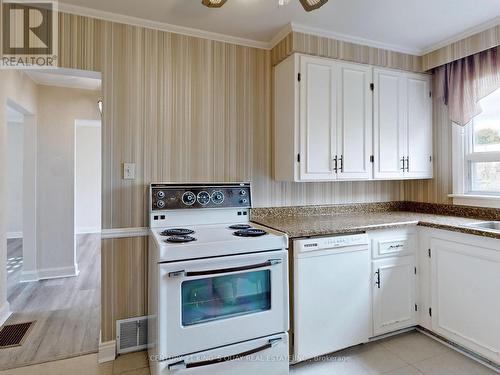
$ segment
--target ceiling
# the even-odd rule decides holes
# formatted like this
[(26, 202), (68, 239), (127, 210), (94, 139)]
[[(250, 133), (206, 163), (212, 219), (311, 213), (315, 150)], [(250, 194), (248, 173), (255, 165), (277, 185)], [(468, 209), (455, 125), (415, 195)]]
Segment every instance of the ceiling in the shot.
[(44, 70), (25, 70), (24, 72), (29, 76), (38, 84), (52, 86), (92, 90), (96, 91), (101, 89), (101, 83), (100, 74), (95, 72), (91, 72), (68, 69), (62, 69), (52, 70), (48, 73), (46, 69)]
[[(294, 23), (300, 30), (395, 50), (418, 54), (422, 54), (440, 46), (444, 41), (451, 42), (453, 38), (461, 38), (500, 23), (500, 0), (331, 0), (320, 9), (309, 13), (305, 12), (298, 0), (291, 0), (287, 6), (278, 7), (278, 0), (229, 0), (221, 9), (211, 9), (202, 5), (200, 0), (62, 0), (59, 5), (64, 12), (71, 6), (77, 6), (139, 18), (146, 20), (202, 30), (263, 43), (268, 45), (279, 32), (290, 23)], [(94, 16), (100, 14), (94, 11)]]

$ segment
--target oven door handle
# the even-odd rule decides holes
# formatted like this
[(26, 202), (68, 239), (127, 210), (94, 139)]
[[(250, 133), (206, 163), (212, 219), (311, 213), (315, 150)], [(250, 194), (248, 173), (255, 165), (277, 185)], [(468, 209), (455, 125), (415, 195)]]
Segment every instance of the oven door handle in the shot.
[(236, 267), (220, 269), (201, 271), (189, 271), (181, 270), (168, 273), (168, 277), (185, 277), (206, 276), (243, 271), (273, 266), (282, 263), (282, 259), (270, 259), (265, 262), (251, 265)]
[(261, 352), (271, 348), (278, 344), (283, 338), (276, 338), (274, 339), (270, 339), (267, 344), (251, 350), (244, 352), (238, 354), (220, 357), (212, 360), (202, 361), (198, 362), (186, 363), (184, 360), (170, 364), (168, 365), (168, 369), (172, 371), (186, 369), (201, 367), (237, 360), (247, 356)]

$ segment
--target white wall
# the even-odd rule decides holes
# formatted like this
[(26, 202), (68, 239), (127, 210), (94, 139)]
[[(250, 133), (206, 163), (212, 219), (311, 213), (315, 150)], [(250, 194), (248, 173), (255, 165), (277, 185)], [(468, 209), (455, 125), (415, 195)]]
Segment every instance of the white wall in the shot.
[(75, 124), (75, 227), (76, 233), (91, 233), (100, 232), (101, 226), (101, 125), (100, 121), (91, 121), (77, 120)]
[(18, 122), (7, 122), (7, 202), (6, 206), (7, 212), (7, 238), (14, 238), (22, 237), (23, 223), (23, 139), (24, 135), (23, 130), (23, 124)]
[[(33, 115), (37, 113), (36, 86), (32, 80), (28, 78), (21, 71), (9, 70), (0, 70), (0, 323), (1, 325), (10, 314), (10, 307), (6, 298), (7, 292), (6, 287), (7, 283), (6, 260), (6, 244), (7, 222), (6, 208), (7, 202), (7, 180), (6, 176), (7, 166), (7, 113), (6, 108), (9, 103), (15, 103), (24, 109), (23, 115), (29, 114)], [(34, 228), (29, 228), (25, 225), (23, 225), (24, 242), (27, 236), (30, 244), (34, 242)], [(30, 130), (32, 125), (36, 125), (32, 115), (30, 118)], [(23, 244), (23, 254), (26, 258), (26, 244)], [(24, 190), (25, 197), (32, 192), (28, 189)], [(34, 256), (35, 249), (31, 249)], [(26, 131), (26, 121), (24, 130)]]
[(100, 92), (87, 90), (47, 86), (39, 85), (38, 108), (37, 200), (38, 272), (39, 278), (59, 277), (77, 275), (78, 269), (75, 248), (75, 211), (74, 207), (75, 193), (75, 152), (74, 148), (75, 132), (75, 123), (76, 119), (99, 120), (97, 102), (100, 96)]

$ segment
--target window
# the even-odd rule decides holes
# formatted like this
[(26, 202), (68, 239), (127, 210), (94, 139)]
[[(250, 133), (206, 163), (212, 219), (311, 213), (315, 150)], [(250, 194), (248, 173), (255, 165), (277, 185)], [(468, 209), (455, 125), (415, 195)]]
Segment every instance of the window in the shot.
[(493, 207), (500, 207), (500, 88), (480, 101), (483, 112), (478, 115), (464, 128), (454, 124), (453, 147), (453, 162), (454, 184), (454, 203)]
[(466, 133), (466, 166), (467, 180), (466, 182), (467, 192), (473, 194), (500, 194), (500, 88), (485, 98), (480, 102), (483, 112), (474, 118), (471, 123), (467, 125)]

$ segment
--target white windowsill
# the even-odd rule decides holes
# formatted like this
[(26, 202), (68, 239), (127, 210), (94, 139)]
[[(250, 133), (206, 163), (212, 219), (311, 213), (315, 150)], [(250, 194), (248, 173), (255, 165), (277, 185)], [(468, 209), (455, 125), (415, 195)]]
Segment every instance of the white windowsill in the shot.
[(448, 194), (449, 197), (453, 198), (453, 203), (457, 205), (462, 205), (482, 207), (493, 208), (500, 208), (500, 196), (492, 195), (484, 195), (462, 194)]

